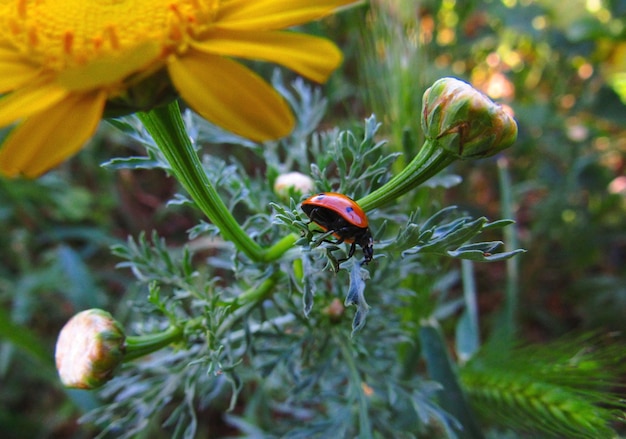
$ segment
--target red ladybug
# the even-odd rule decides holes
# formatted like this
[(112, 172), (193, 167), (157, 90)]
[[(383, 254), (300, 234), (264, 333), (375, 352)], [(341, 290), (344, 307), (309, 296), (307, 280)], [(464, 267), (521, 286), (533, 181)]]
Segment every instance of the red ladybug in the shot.
[(330, 232), (338, 239), (338, 243), (352, 243), (346, 260), (353, 256), (357, 244), (363, 248), (364, 259), (362, 263), (366, 264), (373, 259), (373, 240), (368, 225), (368, 219), (365, 213), (355, 201), (345, 195), (339, 193), (325, 192), (314, 195), (302, 202), (301, 208), (310, 219), (324, 230)]

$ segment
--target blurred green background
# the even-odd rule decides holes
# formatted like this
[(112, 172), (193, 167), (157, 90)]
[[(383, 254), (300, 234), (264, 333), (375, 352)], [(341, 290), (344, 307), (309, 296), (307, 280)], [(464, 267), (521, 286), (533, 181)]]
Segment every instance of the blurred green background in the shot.
[[(518, 288), (523, 340), (545, 342), (576, 330), (623, 331), (626, 308), (626, 1), (535, 1), (373, 0), (369, 6), (355, 9), (309, 27), (307, 31), (330, 36), (345, 51), (345, 64), (324, 89), (331, 103), (323, 126), (346, 125), (375, 113), (382, 122), (382, 135), (398, 146), (405, 131), (420, 140), (419, 116), (422, 91), (439, 77), (453, 76), (465, 79), (497, 101), (511, 108), (519, 124), (519, 141), (498, 159), (453, 165), (465, 182), (445, 194), (446, 202), (491, 219), (509, 215), (517, 220), (517, 243), (529, 252), (519, 258)], [(108, 247), (142, 231), (156, 230), (172, 244), (186, 242), (186, 231), (197, 222), (197, 214), (179, 206), (164, 205), (178, 191), (174, 181), (155, 171), (109, 171), (99, 165), (110, 158), (135, 154), (134, 145), (104, 122), (98, 134), (78, 156), (36, 181), (0, 181), (0, 382), (0, 430), (9, 437), (91, 437), (92, 431), (75, 423), (82, 412), (97, 403), (88, 392), (66, 392), (58, 383), (53, 363), (54, 342), (59, 329), (74, 312), (93, 306), (115, 310), (117, 319), (124, 322), (124, 306), (136, 297), (130, 272), (115, 269), (116, 261)], [(501, 308), (505, 274), (505, 264), (476, 265), (481, 294), (479, 306), (486, 326)], [(513, 212), (502, 212), (501, 199), (502, 178), (510, 178)], [(409, 146), (404, 157), (416, 154)]]

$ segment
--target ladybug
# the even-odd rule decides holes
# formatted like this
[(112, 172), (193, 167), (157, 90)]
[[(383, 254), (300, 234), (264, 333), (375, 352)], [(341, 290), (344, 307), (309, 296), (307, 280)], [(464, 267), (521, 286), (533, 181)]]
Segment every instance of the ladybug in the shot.
[(337, 243), (347, 242), (351, 244), (347, 259), (353, 256), (357, 244), (362, 247), (364, 256), (363, 264), (369, 263), (373, 257), (373, 240), (368, 225), (368, 219), (364, 211), (354, 200), (343, 194), (330, 192), (325, 192), (314, 195), (303, 201), (301, 207), (304, 212), (311, 220), (324, 230), (330, 232), (338, 239)]

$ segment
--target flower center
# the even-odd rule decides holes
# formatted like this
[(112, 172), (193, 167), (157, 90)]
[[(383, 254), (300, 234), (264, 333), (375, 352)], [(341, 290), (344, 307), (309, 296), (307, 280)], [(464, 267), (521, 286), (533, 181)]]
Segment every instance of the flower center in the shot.
[(160, 45), (163, 57), (175, 50), (183, 50), (187, 40), (206, 29), (213, 22), (220, 0), (18, 0), (4, 3), (0, 8), (0, 44), (11, 44), (28, 57), (46, 68), (57, 71), (85, 65), (92, 60), (132, 50), (144, 43), (151, 42)]

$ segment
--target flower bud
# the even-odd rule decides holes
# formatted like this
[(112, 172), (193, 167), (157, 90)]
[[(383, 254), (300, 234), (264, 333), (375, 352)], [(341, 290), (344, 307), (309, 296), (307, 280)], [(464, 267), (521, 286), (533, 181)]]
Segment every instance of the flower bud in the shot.
[(79, 313), (70, 319), (62, 329), (57, 340), (55, 356), (57, 369), (62, 382), (67, 387), (86, 389), (91, 389), (99, 387), (112, 378), (115, 369), (123, 360), (125, 349), (125, 335), (123, 327), (108, 312), (98, 309), (90, 309)]
[(468, 84), (455, 78), (442, 78), (437, 81), (424, 93), (422, 111), (422, 126), (426, 137), (437, 141), (439, 145), (456, 157), (462, 159), (473, 159), (491, 156), (508, 147), (517, 139), (517, 125), (513, 118), (504, 111), (502, 107), (491, 100)]
[(299, 172), (289, 172), (278, 176), (274, 184), (274, 190), (277, 195), (283, 199), (287, 200), (290, 195), (301, 196), (301, 195), (310, 193), (314, 191), (314, 182), (312, 178)]
[(325, 314), (329, 316), (331, 322), (336, 323), (340, 321), (343, 316), (345, 312), (345, 307), (341, 300), (335, 298), (323, 311), (324, 315)]

